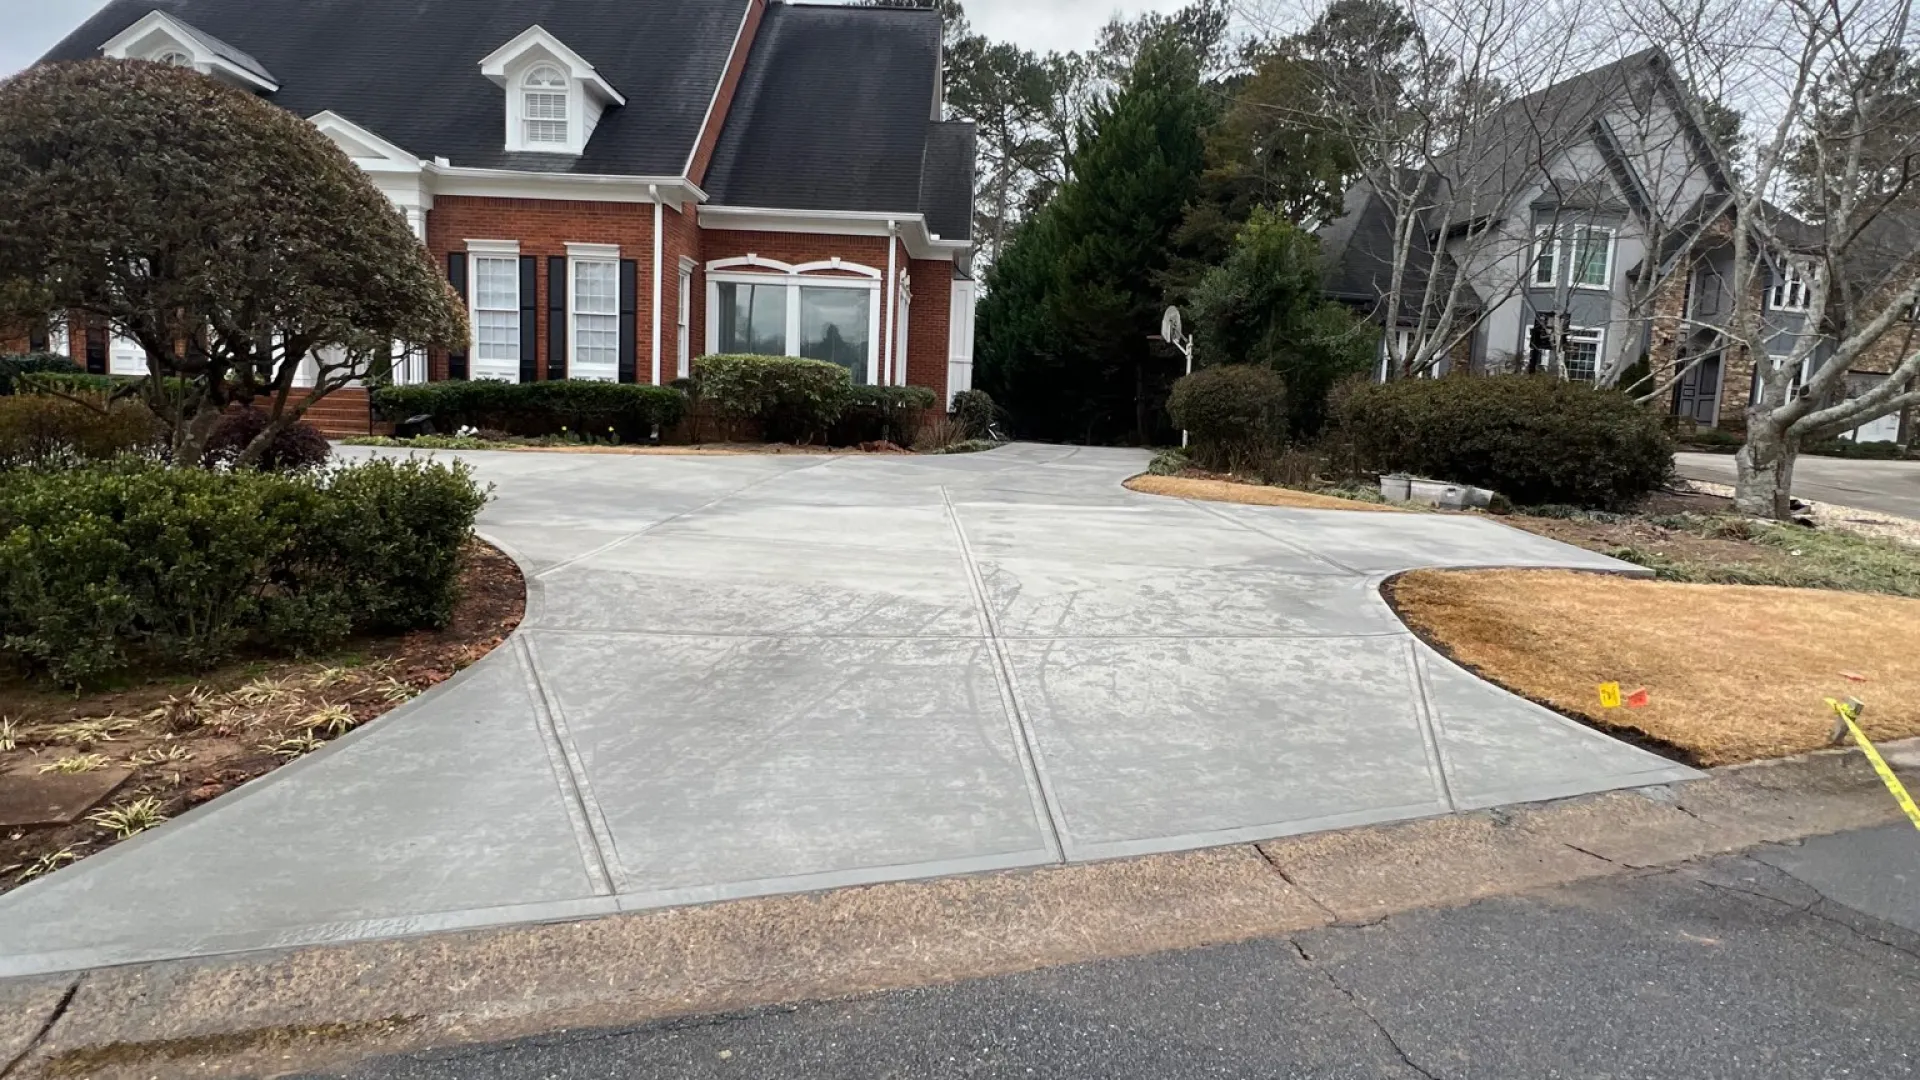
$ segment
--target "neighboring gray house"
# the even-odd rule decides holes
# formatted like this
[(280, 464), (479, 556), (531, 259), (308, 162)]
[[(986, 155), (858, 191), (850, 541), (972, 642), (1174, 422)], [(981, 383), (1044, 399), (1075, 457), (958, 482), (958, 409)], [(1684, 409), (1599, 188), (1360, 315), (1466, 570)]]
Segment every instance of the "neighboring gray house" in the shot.
[[(1642, 360), (1669, 376), (1692, 358), (1711, 353), (1673, 387), (1671, 408), (1702, 426), (1738, 425), (1753, 390), (1753, 364), (1744, 354), (1719, 357), (1717, 329), (1731, 313), (1732, 250), (1725, 227), (1729, 186), (1722, 155), (1699, 121), (1699, 110), (1663, 52), (1652, 48), (1502, 105), (1414, 184), (1398, 173), (1385, 190), (1364, 180), (1348, 192), (1343, 216), (1319, 229), (1328, 295), (1353, 306), (1383, 327), (1379, 377), (1388, 377), (1393, 342), (1431, 341), (1425, 373), (1545, 371), (1584, 381), (1615, 375)], [(1773, 355), (1784, 355), (1803, 328), (1806, 286), (1789, 268), (1769, 281), (1764, 306)], [(1395, 224), (1411, 213), (1419, 218), (1406, 258), (1395, 260)], [(1391, 286), (1394, 262), (1404, 264), (1398, 296)]]

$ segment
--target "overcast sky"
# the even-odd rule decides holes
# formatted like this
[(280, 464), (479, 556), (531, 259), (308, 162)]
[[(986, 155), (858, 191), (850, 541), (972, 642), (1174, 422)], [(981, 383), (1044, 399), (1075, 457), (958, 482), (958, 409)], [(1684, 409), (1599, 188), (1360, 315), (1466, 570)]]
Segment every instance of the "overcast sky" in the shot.
[[(966, 7), (975, 30), (997, 40), (1010, 40), (1038, 52), (1080, 49), (1090, 45), (1098, 27), (1117, 11), (1130, 16), (1148, 10), (1172, 11), (1183, 5), (1181, 0), (967, 0)], [(28, 65), (100, 7), (106, 0), (0, 0), (0, 71), (2, 77)]]

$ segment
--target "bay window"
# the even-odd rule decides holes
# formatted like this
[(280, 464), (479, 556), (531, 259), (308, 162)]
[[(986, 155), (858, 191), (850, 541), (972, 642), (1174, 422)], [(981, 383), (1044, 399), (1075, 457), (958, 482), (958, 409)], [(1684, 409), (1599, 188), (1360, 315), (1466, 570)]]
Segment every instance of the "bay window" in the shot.
[(831, 362), (849, 369), (856, 384), (865, 383), (869, 346), (869, 329), (872, 292), (866, 289), (803, 287), (797, 289), (800, 314), (800, 340), (797, 354), (803, 357)]
[(827, 361), (847, 368), (855, 385), (880, 382), (879, 358), (882, 348), (880, 270), (837, 259), (793, 265), (749, 255), (707, 263), (707, 349), (711, 352), (793, 356)]

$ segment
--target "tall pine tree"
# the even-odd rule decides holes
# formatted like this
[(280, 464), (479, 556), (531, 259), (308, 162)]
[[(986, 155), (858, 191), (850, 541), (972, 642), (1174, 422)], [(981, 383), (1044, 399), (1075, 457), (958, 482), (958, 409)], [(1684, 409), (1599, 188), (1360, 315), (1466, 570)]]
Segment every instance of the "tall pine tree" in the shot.
[(1199, 61), (1176, 34), (1164, 31), (1145, 43), (1117, 94), (1095, 106), (1080, 126), (1069, 182), (1018, 230), (990, 271), (979, 317), (979, 383), (1009, 410), (1020, 435), (1077, 442), (1149, 441), (1164, 424), (1162, 402), (1176, 362), (1155, 354), (1150, 340), (1166, 299), (1162, 283), (1172, 235), (1197, 189), (1210, 106), (1199, 82)]

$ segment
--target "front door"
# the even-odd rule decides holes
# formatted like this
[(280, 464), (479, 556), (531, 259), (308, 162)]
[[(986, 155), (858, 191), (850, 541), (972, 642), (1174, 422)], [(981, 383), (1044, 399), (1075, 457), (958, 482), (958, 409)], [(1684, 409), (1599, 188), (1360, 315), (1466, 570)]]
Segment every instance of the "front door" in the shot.
[[(1705, 359), (1684, 374), (1676, 386), (1673, 410), (1675, 415), (1693, 420), (1700, 426), (1711, 427), (1716, 425), (1720, 384), (1720, 357), (1714, 356)], [(1678, 362), (1684, 365), (1689, 361), (1683, 355)]]

